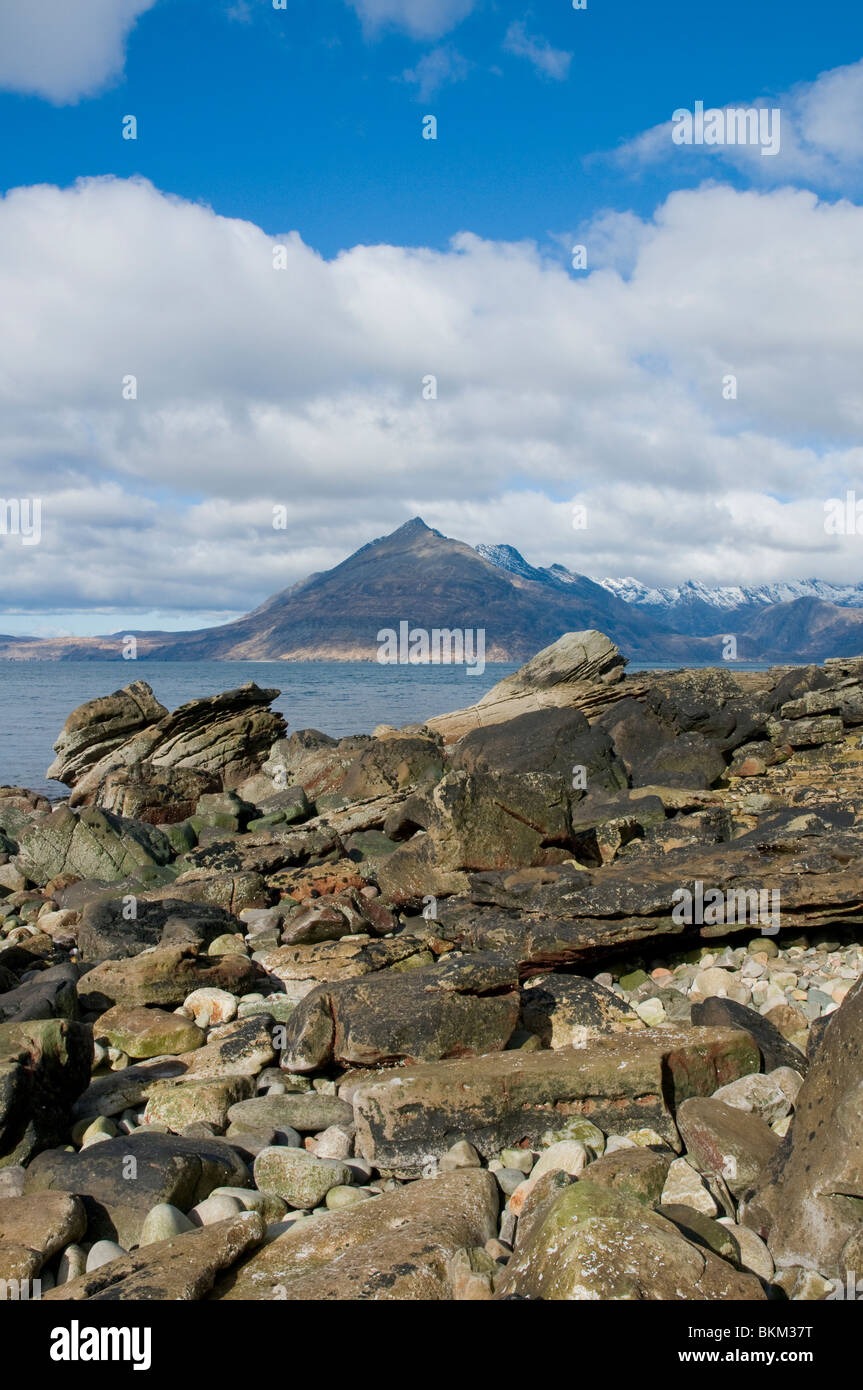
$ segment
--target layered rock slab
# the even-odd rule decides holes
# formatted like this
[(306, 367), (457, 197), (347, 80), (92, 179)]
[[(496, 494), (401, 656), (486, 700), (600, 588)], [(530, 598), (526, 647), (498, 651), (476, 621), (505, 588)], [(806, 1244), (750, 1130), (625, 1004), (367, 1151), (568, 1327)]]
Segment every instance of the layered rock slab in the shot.
[(381, 1169), (415, 1177), (458, 1139), (467, 1139), (486, 1158), (527, 1141), (536, 1145), (545, 1131), (559, 1126), (571, 1115), (582, 1115), (609, 1133), (651, 1126), (677, 1151), (681, 1146), (674, 1120), (675, 1107), (692, 1096), (710, 1096), (719, 1086), (759, 1069), (759, 1051), (749, 1036), (735, 1029), (659, 1029), (591, 1040), (584, 1047), (528, 1053), (513, 1051), (472, 1059), (433, 1063), (400, 1069), (388, 1078), (359, 1086), (353, 1093), (358, 1153)]

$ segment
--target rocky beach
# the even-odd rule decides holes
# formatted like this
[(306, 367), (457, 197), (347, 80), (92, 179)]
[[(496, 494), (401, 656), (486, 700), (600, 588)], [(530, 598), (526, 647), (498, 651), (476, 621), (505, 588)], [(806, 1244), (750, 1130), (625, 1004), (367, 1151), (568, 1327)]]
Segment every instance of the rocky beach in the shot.
[(595, 630), (565, 634), (469, 707), (413, 725), (344, 738), (292, 728), (270, 707), (279, 692), (252, 684), (166, 710), (143, 680), (73, 710), (58, 736), (49, 776), (67, 791), (56, 803), (23, 787), (0, 786), (0, 1280), (7, 1297), (76, 1302), (115, 1300), (824, 1300), (842, 1298), (863, 1271), (863, 880), (863, 656), (753, 673), (724, 668), (630, 673), (610, 638)]

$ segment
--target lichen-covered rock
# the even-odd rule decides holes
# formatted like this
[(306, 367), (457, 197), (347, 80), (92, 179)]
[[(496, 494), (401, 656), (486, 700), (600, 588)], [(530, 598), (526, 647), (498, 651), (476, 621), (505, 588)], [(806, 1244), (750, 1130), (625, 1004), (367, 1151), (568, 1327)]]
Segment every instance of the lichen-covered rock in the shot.
[(334, 1059), (341, 1065), (368, 1066), (397, 1059), (430, 1060), (451, 1056), (472, 1056), (501, 1050), (513, 1035), (519, 1016), (518, 972), (506, 958), (488, 952), (405, 972), (385, 971), (338, 983), (319, 986), (301, 1000), (286, 1026), (283, 1065), (291, 1071), (317, 1071)]
[(89, 1083), (93, 1053), (92, 1029), (81, 1022), (52, 1019), (0, 1024), (0, 1167), (26, 1162), (43, 1147), (63, 1141), (69, 1123), (73, 1103)]
[(863, 1252), (863, 1115), (860, 1062), (863, 1045), (863, 981), (858, 981), (827, 1025), (796, 1101), (793, 1125), (762, 1175), (757, 1190), (745, 1207), (743, 1223), (765, 1238), (778, 1269), (798, 1265), (816, 1270), (829, 1277), (845, 1277)]
[(140, 821), (126, 820), (96, 808), (90, 808), (77, 812), (66, 806), (59, 806), (50, 813), (36, 818), (21, 832), (16, 863), (30, 881), (43, 885), (63, 874), (108, 883), (132, 877), (142, 881), (163, 881), (166, 867), (173, 857), (173, 848), (163, 833), (155, 827)]
[(218, 1277), (263, 1242), (266, 1230), (264, 1218), (256, 1211), (243, 1211), (223, 1221), (146, 1245), (62, 1285), (46, 1294), (45, 1299), (53, 1301), (195, 1301), (204, 1298)]
[(263, 1192), (274, 1193), (295, 1209), (313, 1209), (321, 1203), (331, 1188), (351, 1184), (352, 1170), (345, 1163), (335, 1160), (318, 1158), (305, 1150), (287, 1146), (271, 1146), (263, 1149), (256, 1157), (254, 1165), (255, 1185)]
[(254, 1254), (218, 1283), (211, 1297), (225, 1300), (272, 1299), (313, 1302), (349, 1300), (421, 1301), (450, 1299), (453, 1295), (453, 1257), (461, 1250), (479, 1248), (496, 1235), (499, 1193), (491, 1173), (470, 1168), (413, 1185), (298, 1224)]
[(580, 1046), (593, 1036), (640, 1031), (646, 1027), (635, 1011), (610, 990), (586, 977), (560, 974), (548, 974), (528, 982), (522, 993), (522, 1025), (529, 1032), (538, 1035), (545, 1045), (554, 1048)]
[(496, 1295), (549, 1300), (681, 1300), (763, 1299), (765, 1295), (757, 1279), (736, 1269), (707, 1250), (687, 1241), (676, 1226), (638, 1201), (590, 1180), (580, 1180), (564, 1188), (532, 1223), (526, 1238), (519, 1240)]
[(745, 1034), (732, 1030), (668, 1029), (595, 1039), (582, 1048), (532, 1052), (510, 1051), (470, 1059), (421, 1064), (400, 1069), (390, 1077), (360, 1085), (353, 1093), (358, 1153), (374, 1164), (411, 1176), (448, 1149), (453, 1133), (469, 1140), (486, 1159), (525, 1140), (534, 1143), (572, 1114), (587, 1114), (598, 1127), (613, 1132), (651, 1126), (674, 1148), (681, 1146), (672, 1114), (686, 1097), (711, 1094), (718, 1085), (758, 1068), (757, 1048)]

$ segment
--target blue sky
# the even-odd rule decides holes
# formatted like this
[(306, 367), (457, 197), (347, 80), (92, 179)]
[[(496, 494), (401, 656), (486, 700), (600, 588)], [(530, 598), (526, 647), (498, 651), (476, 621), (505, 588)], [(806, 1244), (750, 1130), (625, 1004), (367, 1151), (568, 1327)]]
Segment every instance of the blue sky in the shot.
[[(510, 541), (534, 563), (561, 562), (588, 574), (634, 574), (647, 582), (762, 582), (817, 576), (845, 583), (860, 578), (859, 538), (824, 535), (824, 500), (863, 483), (860, 403), (863, 79), (860, 11), (847, 0), (738, 0), (695, 6), (590, 0), (583, 11), (562, 0), (531, 5), (483, 0), (288, 0), (284, 11), (265, 0), (81, 0), (71, 18), (64, 0), (2, 0), (0, 15), (0, 285), (9, 324), (0, 352), (0, 498), (39, 497), (44, 526), (38, 546), (0, 534), (0, 631), (104, 631), (126, 626), (190, 626), (238, 613), (415, 515), (466, 541)], [(676, 148), (669, 137), (671, 112), (698, 102), (782, 109), (782, 151)], [(576, 537), (569, 518), (577, 500), (586, 504), (591, 524)], [(134, 402), (120, 401), (119, 382), (132, 372), (140, 386)], [(273, 274), (272, 245), (287, 246), (287, 274)], [(288, 531), (273, 531), (274, 505), (290, 505)], [(433, 405), (419, 395), (427, 372), (441, 382)], [(584, 272), (569, 264), (576, 240), (590, 250)], [(437, 117), (438, 139), (421, 139), (425, 115)], [(731, 403), (719, 388), (730, 373), (741, 387)], [(135, 115), (137, 140), (122, 139), (122, 119)]]
[[(128, 44), (124, 76), (101, 94), (60, 107), (37, 97), (0, 94), (2, 188), (45, 181), (65, 186), (83, 175), (143, 175), (164, 191), (206, 202), (224, 216), (249, 219), (271, 234), (292, 227), (327, 257), (360, 241), (442, 246), (461, 229), (499, 240), (550, 238), (604, 208), (649, 213), (667, 190), (699, 180), (668, 169), (637, 177), (592, 156), (615, 149), (699, 97), (709, 105), (776, 95), (858, 56), (863, 25), (858, 6), (845, 0), (764, 0), (685, 6), (629, 0), (590, 0), (586, 11), (574, 11), (566, 0), (538, 4), (479, 2), (463, 21), (435, 38), (415, 37), (392, 24), (370, 29), (344, 0), (287, 0), (288, 10), (275, 11), (270, 0), (160, 0), (138, 20)], [(436, 52), (444, 54), (440, 85), (426, 96), (406, 77)], [(440, 139), (418, 145), (417, 132), (426, 110), (438, 115)], [(522, 56), (506, 41), (513, 24), (537, 48), (536, 57)], [(120, 120), (129, 111), (139, 116), (138, 142), (117, 140)], [(549, 70), (541, 65), (547, 49), (571, 59)]]

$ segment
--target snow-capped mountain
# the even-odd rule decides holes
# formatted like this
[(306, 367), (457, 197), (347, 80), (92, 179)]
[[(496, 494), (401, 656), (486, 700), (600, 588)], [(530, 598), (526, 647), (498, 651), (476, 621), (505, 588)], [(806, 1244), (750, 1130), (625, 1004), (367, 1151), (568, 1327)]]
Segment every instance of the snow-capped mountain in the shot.
[(839, 585), (817, 579), (783, 582), (758, 586), (709, 586), (696, 581), (689, 581), (673, 588), (649, 587), (632, 577), (594, 579), (606, 590), (626, 602), (658, 611), (698, 602), (719, 610), (734, 610), (745, 607), (791, 602), (799, 598), (814, 598), (843, 607), (863, 607), (863, 584)]
[(532, 567), (513, 546), (480, 544), (475, 549), (481, 557), (513, 578), (516, 584), (539, 584), (549, 592), (549, 601), (578, 598), (595, 611), (600, 592), (618, 605), (616, 623), (627, 608), (650, 623), (657, 652), (702, 651), (709, 657), (729, 632), (739, 638), (741, 656), (785, 660), (823, 660), (825, 656), (854, 654), (863, 650), (863, 583), (839, 585), (818, 578), (754, 586), (711, 586), (694, 580), (672, 587), (649, 586), (633, 577), (592, 579), (555, 564), (545, 568)]

